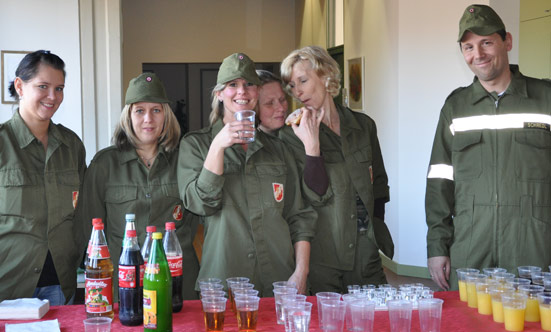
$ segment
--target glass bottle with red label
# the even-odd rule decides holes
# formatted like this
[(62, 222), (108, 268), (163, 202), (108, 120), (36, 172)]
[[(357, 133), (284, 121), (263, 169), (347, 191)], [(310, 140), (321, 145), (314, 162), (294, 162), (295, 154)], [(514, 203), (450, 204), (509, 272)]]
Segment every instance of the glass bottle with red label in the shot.
[(162, 240), (162, 232), (155, 232), (152, 236), (153, 239), (151, 249), (151, 253), (147, 264), (146, 264), (143, 288), (143, 315), (144, 331), (172, 331), (172, 283), (170, 270), (163, 247)]
[(152, 234), (157, 231), (156, 226), (147, 226), (146, 229), (146, 235), (141, 251), (142, 256), (144, 260), (144, 264), (148, 264), (147, 263), (150, 253), (152, 241)]
[(113, 267), (105, 237), (103, 230), (105, 226), (98, 217), (93, 220), (93, 229), (90, 240), (86, 263), (85, 276), (85, 309), (88, 317), (95, 317), (102, 316), (114, 318), (113, 305), (113, 287), (112, 283)]
[(136, 235), (136, 230), (126, 230), (126, 237), (119, 261), (118, 277), (119, 287), (119, 318), (122, 325), (131, 326), (141, 325), (143, 322), (143, 290), (144, 262), (141, 254)]
[(163, 244), (172, 277), (172, 296), (173, 312), (179, 312), (182, 310), (183, 302), (183, 257), (181, 247), (175, 231), (175, 222), (166, 222), (165, 227), (165, 235), (163, 240)]

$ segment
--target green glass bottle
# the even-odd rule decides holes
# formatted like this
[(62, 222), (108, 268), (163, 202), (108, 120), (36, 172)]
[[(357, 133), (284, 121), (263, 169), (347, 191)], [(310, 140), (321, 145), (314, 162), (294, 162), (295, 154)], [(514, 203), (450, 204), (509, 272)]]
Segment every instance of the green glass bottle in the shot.
[(161, 232), (156, 232), (152, 235), (153, 240), (149, 259), (146, 266), (143, 284), (143, 297), (144, 331), (153, 331), (172, 332), (172, 277), (163, 247)]

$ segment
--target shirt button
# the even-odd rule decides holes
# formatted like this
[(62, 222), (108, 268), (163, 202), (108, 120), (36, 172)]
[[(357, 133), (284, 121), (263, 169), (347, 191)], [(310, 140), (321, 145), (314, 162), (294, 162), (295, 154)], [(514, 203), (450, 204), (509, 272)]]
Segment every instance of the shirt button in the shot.
[(36, 268), (35, 267), (33, 271), (38, 274), (39, 273), (41, 272), (41, 269), (37, 267)]
[(150, 193), (146, 193), (145, 196), (147, 198), (151, 198), (151, 194)]
[(351, 219), (355, 219), (355, 215), (353, 213), (351, 216)]
[(355, 244), (351, 243), (347, 246), (352, 249), (354, 246), (354, 245)]
[(250, 259), (254, 258), (254, 254), (252, 253), (250, 253), (246, 256)]

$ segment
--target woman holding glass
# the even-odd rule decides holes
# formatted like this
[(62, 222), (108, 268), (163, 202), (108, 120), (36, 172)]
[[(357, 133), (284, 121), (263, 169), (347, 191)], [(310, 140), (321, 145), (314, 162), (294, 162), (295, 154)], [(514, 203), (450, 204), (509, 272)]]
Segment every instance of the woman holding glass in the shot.
[(224, 280), (229, 277), (248, 277), (262, 296), (272, 296), (272, 282), (282, 280), (296, 281), (300, 292), (305, 292), (309, 265), (310, 243), (315, 225), (316, 215), (312, 208), (306, 206), (301, 197), (298, 174), (293, 156), (278, 138), (256, 130), (255, 140), (249, 143), (240, 132), (249, 130), (254, 123), (247, 121), (235, 121), (235, 113), (244, 110), (255, 110), (257, 106), (259, 80), (254, 68), (254, 63), (244, 53), (235, 53), (224, 59), (217, 76), (217, 84), (213, 90), (212, 111), (210, 117), (210, 126), (188, 134), (181, 140), (178, 173), (179, 188), (186, 208), (204, 218), (204, 242), (199, 279), (213, 277)]

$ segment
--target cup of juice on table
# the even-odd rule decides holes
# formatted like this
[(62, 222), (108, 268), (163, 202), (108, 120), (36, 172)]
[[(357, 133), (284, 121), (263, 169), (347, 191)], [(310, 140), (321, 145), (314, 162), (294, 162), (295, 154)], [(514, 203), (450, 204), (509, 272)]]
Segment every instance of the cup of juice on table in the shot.
[(524, 329), (525, 314), (527, 295), (523, 293), (519, 293), (515, 291), (516, 292), (506, 292), (502, 294), (502, 300), (504, 316), (505, 329), (508, 331), (523, 331)]
[(520, 285), (517, 292), (523, 293), (527, 295), (527, 299), (525, 315), (525, 322), (539, 322), (540, 320), (539, 304), (537, 298), (537, 294), (544, 292), (544, 287), (537, 285)]
[(460, 300), (464, 302), (467, 302), (467, 291), (465, 279), (465, 275), (469, 273), (479, 273), (479, 269), (465, 268), (460, 268), (456, 270), (458, 280), (458, 284), (459, 290)]
[(470, 273), (465, 276), (466, 287), (467, 293), (467, 299), (468, 307), (477, 308), (478, 306), (477, 302), (476, 283), (483, 282), (488, 279), (488, 276), (483, 274), (477, 273)]
[(542, 330), (551, 331), (551, 292), (545, 292), (537, 294), (539, 305), (541, 325)]
[(494, 322), (500, 323), (504, 323), (503, 310), (502, 299), (501, 297), (504, 292), (514, 292), (514, 288), (512, 286), (498, 283), (494, 285), (490, 286), (489, 292), (492, 299), (492, 313)]

